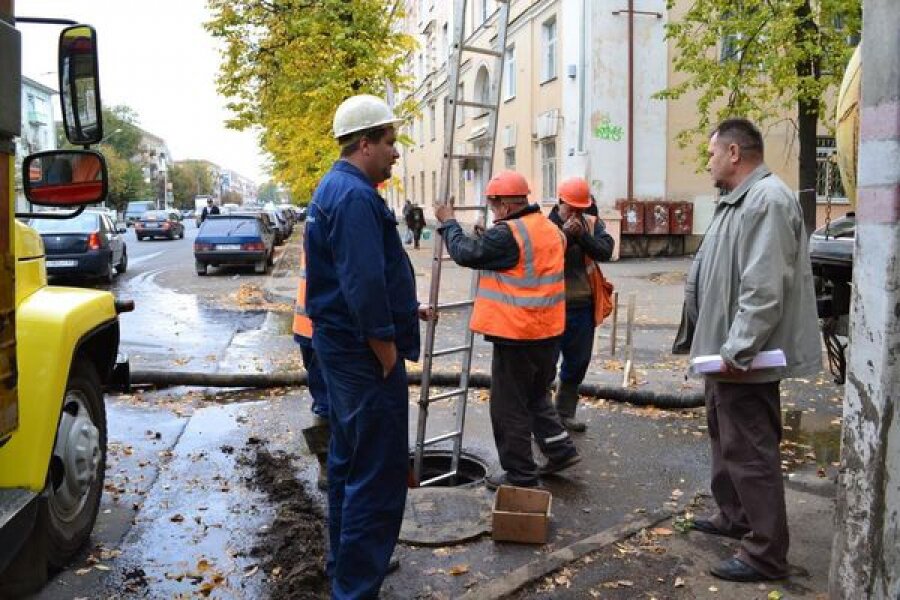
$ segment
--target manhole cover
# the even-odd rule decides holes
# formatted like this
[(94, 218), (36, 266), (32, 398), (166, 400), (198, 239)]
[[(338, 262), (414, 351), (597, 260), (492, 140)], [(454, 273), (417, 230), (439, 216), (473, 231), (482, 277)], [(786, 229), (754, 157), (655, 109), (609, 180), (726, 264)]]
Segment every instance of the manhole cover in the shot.
[(435, 545), (440, 546), (474, 539), (490, 531), (491, 495), (484, 487), (452, 487), (413, 488), (409, 490), (399, 541), (415, 545)]

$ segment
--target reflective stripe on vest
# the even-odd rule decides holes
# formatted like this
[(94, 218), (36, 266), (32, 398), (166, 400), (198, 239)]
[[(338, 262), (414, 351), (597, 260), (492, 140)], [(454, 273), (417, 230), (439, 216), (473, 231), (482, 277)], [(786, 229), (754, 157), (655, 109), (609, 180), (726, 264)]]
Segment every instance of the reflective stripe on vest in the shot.
[(305, 257), (301, 255), (301, 263), (299, 271), (299, 279), (294, 309), (294, 316), (292, 326), (293, 333), (302, 337), (311, 339), (313, 334), (313, 326), (311, 321), (306, 312), (305, 306), (306, 294), (306, 280)]
[(565, 288), (564, 269), (565, 237), (553, 223), (540, 213), (532, 213), (507, 222), (519, 248), (519, 259), (514, 267), (501, 271), (482, 271), (476, 296), (470, 326), (472, 330), (490, 336), (520, 340), (544, 339), (561, 335), (565, 325)]

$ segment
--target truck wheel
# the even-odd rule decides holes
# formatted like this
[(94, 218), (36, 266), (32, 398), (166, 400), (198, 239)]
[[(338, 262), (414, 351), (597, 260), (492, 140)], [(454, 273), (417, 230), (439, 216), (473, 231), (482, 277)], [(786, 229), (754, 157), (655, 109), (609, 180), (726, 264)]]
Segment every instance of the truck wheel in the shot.
[(257, 274), (265, 274), (268, 269), (268, 264), (267, 259), (263, 259), (258, 261), (254, 264), (254, 272)]
[(67, 385), (50, 465), (47, 503), (48, 563), (52, 569), (62, 569), (89, 539), (98, 512), (105, 473), (107, 433), (105, 409), (100, 380), (93, 365), (83, 360), (77, 360), (72, 366)]

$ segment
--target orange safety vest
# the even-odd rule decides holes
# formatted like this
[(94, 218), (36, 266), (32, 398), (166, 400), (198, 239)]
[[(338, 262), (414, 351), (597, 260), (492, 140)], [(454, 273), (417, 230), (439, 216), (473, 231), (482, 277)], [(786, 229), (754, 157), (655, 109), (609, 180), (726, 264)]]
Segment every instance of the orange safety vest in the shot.
[[(589, 281), (593, 297), (595, 326), (599, 326), (603, 321), (612, 311), (612, 298), (614, 287), (604, 276), (597, 262), (585, 254), (584, 258)], [(597, 218), (590, 215), (583, 215), (586, 221), (589, 232), (592, 236)]]
[(558, 227), (538, 211), (507, 222), (519, 249), (518, 263), (513, 267), (502, 271), (481, 271), (470, 326), (472, 330), (486, 335), (516, 340), (541, 340), (561, 335), (565, 327), (565, 284), (564, 273), (565, 237)]
[(313, 335), (313, 324), (306, 312), (305, 304), (306, 300), (306, 262), (305, 255), (301, 254), (300, 263), (299, 280), (296, 299), (294, 309), (294, 315), (292, 327), (293, 333), (306, 338), (311, 339)]

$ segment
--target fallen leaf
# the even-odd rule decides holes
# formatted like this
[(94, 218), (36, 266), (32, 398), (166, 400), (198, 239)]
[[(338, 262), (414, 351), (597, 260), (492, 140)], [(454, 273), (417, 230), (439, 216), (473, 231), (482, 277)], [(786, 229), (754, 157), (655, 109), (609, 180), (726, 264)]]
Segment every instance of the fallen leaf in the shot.
[(75, 572), (76, 575), (81, 576), (88, 574), (91, 570), (91, 568), (87, 567), (89, 568), (85, 568), (77, 569)]
[(245, 577), (251, 577), (257, 573), (259, 569), (259, 565), (253, 565), (252, 567), (245, 571), (244, 576)]
[(711, 586), (707, 589), (711, 592), (718, 592), (718, 588), (715, 586)]
[(174, 522), (179, 523), (184, 521), (184, 517), (180, 514), (176, 514), (171, 517), (170, 516), (170, 521)]
[(108, 566), (103, 564), (97, 563), (99, 564), (94, 565), (94, 568), (101, 571), (109, 571), (112, 569)]
[(684, 579), (680, 577), (676, 577), (674, 584), (675, 589), (676, 588), (681, 588), (685, 586), (685, 582)]
[(469, 570), (469, 566), (465, 564), (459, 564), (461, 565), (456, 565), (450, 568), (448, 571), (449, 575), (458, 576), (467, 573)]
[(652, 529), (651, 532), (653, 534), (663, 536), (668, 536), (673, 535), (674, 532), (670, 529), (666, 528), (658, 527)]
[(782, 600), (783, 596), (783, 595), (780, 591), (776, 590), (771, 590), (773, 591), (770, 591), (767, 597), (768, 600)]

